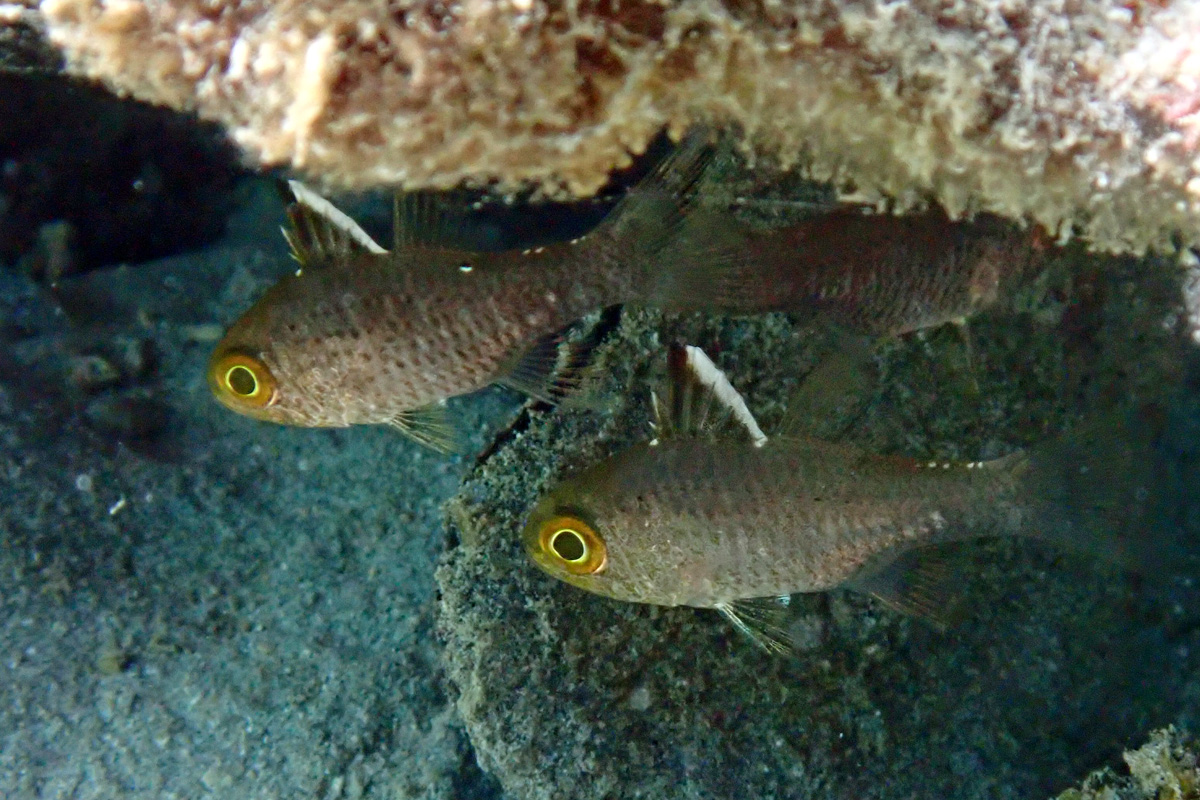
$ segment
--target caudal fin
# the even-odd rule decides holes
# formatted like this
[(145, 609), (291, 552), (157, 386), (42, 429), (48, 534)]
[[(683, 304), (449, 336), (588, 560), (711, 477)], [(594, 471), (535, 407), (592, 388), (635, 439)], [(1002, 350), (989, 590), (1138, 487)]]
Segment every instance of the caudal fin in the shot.
[(1028, 454), (1028, 468), (1023, 471), (1024, 487), (1035, 506), (1032, 535), (1078, 550), (1087, 551), (1147, 574), (1170, 570), (1178, 558), (1171, 509), (1178, 498), (1166, 473), (1163, 457), (1156, 446), (1162, 431), (1161, 415), (1149, 406), (1120, 410), (1089, 419), (1066, 435), (1032, 449)]
[(661, 161), (651, 173), (627, 192), (602, 222), (596, 233), (604, 235), (617, 251), (613, 255), (622, 256), (633, 250), (643, 256), (653, 256), (676, 242), (680, 229), (695, 209), (698, 189), (702, 178), (710, 163), (713, 151), (709, 141), (710, 133), (703, 127), (690, 131), (671, 153)]

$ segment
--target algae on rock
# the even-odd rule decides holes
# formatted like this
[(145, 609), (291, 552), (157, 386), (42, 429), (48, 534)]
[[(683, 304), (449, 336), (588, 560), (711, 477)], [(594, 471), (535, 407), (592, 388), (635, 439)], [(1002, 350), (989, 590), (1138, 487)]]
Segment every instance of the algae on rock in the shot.
[(1152, 732), (1148, 742), (1139, 749), (1126, 752), (1124, 758), (1130, 774), (1126, 776), (1119, 776), (1107, 768), (1094, 772), (1077, 788), (1071, 788), (1058, 795), (1057, 800), (1192, 800), (1200, 796), (1200, 750), (1194, 740), (1172, 727)]

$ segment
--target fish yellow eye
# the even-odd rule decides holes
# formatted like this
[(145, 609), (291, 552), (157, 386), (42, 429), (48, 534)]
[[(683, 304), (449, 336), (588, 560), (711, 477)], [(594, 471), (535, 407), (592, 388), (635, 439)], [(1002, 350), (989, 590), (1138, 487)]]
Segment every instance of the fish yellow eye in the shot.
[(575, 516), (556, 516), (544, 523), (539, 531), (539, 545), (544, 554), (568, 572), (578, 575), (594, 574), (604, 569), (607, 563), (606, 544), (589, 525)]
[(218, 396), (222, 396), (239, 404), (255, 408), (264, 408), (274, 403), (277, 398), (277, 385), (268, 368), (259, 359), (244, 353), (230, 352), (214, 360), (209, 373), (210, 382)]

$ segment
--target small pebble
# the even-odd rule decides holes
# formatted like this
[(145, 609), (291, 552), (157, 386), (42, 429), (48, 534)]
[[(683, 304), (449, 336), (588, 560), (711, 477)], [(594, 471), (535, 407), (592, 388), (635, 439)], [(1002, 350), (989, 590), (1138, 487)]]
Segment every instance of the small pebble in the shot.
[(121, 379), (121, 373), (111, 362), (102, 356), (93, 354), (69, 356), (67, 362), (67, 372), (68, 380), (74, 388), (87, 392), (97, 391), (117, 384)]

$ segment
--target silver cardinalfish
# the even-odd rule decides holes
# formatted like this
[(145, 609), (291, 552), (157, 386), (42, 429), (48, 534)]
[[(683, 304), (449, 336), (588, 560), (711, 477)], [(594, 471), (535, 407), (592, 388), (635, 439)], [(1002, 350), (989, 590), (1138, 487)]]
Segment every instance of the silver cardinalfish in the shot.
[(284, 233), (301, 268), (275, 285), (229, 329), (211, 357), (207, 379), (218, 400), (234, 411), (263, 420), (308, 427), (341, 427), (358, 424), (388, 424), (439, 450), (452, 447), (452, 434), (439, 403), (497, 381), (542, 399), (555, 400), (564, 391), (562, 329), (596, 309), (632, 301), (656, 302), (686, 283), (704, 282), (702, 268), (681, 281), (673, 272), (689, 267), (661, 256), (687, 212), (689, 183), (698, 177), (710, 152), (702, 135), (691, 136), (642, 184), (633, 188), (595, 230), (574, 241), (519, 251), (472, 252), (424, 243), (422, 233), (437, 215), (419, 195), (396, 199), (393, 248), (388, 252), (340, 210), (298, 182), (290, 183), (296, 201), (290, 208), (291, 228)]
[(852, 446), (793, 436), (766, 436), (727, 379), (697, 347), (673, 347), (670, 356), (671, 385), (665, 399), (654, 397), (656, 438), (619, 453), (562, 482), (537, 503), (523, 531), (523, 544), (534, 562), (549, 574), (585, 590), (623, 601), (716, 609), (769, 649), (782, 650), (787, 644), (777, 600), (794, 594), (846, 587), (873, 594), (894, 607), (937, 619), (940, 605), (936, 561), (911, 558), (917, 548), (965, 538), (1019, 535), (1038, 536), (1116, 554), (1115, 532), (1137, 520), (1149, 485), (1145, 453), (1118, 441), (1110, 425), (1098, 426), (1091, 437), (1076, 435), (989, 462), (952, 463), (870, 454)]

